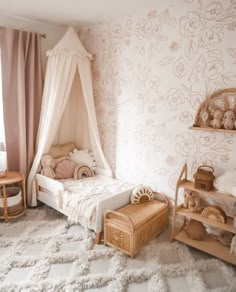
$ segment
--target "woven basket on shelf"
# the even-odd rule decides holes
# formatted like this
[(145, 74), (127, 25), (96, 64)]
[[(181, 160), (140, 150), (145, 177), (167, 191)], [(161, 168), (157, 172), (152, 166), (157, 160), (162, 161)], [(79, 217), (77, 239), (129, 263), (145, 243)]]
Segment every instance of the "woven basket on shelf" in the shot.
[[(215, 169), (210, 166), (206, 165), (203, 165), (199, 167), (197, 171), (194, 175), (194, 184), (195, 188), (207, 191), (211, 191), (213, 188), (213, 182), (215, 178), (215, 177), (213, 174), (214, 170)], [(203, 169), (205, 168), (211, 169), (209, 170)]]

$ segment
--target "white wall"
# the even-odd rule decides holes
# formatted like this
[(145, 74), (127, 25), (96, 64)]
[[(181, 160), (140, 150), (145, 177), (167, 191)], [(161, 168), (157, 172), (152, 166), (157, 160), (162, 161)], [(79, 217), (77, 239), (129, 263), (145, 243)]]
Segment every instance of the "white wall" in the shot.
[(22, 30), (29, 31), (38, 32), (42, 34), (46, 34), (47, 36), (46, 38), (42, 38), (41, 44), (42, 48), (42, 55), (43, 67), (45, 71), (46, 59), (46, 51), (53, 48), (63, 35), (64, 34), (67, 27), (54, 24), (50, 23), (41, 22), (36, 20), (29, 19), (21, 17), (14, 17), (7, 15), (0, 14), (0, 26), (5, 27), (9, 27)]

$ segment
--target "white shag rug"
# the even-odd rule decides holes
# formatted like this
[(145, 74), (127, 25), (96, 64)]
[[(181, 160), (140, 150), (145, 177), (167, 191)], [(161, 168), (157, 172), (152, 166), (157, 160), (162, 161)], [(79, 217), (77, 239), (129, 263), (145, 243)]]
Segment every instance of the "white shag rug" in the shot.
[(22, 291), (26, 292), (63, 291), (67, 292), (80, 291), (106, 291), (117, 292), (127, 291), (132, 292), (145, 291), (172, 292), (176, 291), (187, 292), (217, 291), (236, 292), (236, 269), (232, 266), (177, 242), (169, 243), (166, 231), (148, 245), (133, 259), (107, 246), (94, 244), (94, 234), (77, 225), (70, 226), (67, 222), (66, 218), (50, 208), (43, 207), (33, 210), (28, 210), (27, 215), (16, 221), (7, 224), (0, 222), (0, 292)]

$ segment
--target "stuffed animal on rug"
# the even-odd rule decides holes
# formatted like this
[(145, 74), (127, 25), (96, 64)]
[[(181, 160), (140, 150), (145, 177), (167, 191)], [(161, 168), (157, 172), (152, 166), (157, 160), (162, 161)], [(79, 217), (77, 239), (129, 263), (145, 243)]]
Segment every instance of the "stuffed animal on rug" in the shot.
[(185, 190), (184, 197), (184, 202), (183, 207), (190, 210), (192, 212), (200, 212), (202, 211), (202, 207), (200, 205), (200, 197), (198, 193), (190, 190)]
[(47, 154), (46, 154), (42, 156), (41, 161), (42, 168), (41, 173), (43, 175), (53, 179), (57, 176), (56, 175), (53, 168), (54, 168), (54, 161), (53, 157)]
[(214, 187), (219, 191), (226, 194), (230, 194), (236, 197), (236, 179), (235, 181), (236, 175), (236, 171), (234, 170), (235, 171), (230, 171), (218, 177), (214, 180)]

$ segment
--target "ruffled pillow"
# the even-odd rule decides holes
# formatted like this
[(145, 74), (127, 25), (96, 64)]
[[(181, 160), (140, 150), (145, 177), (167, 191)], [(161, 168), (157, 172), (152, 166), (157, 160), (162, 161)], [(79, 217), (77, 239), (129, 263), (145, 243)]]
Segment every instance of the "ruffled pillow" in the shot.
[(62, 160), (64, 161), (59, 162), (55, 169), (56, 178), (59, 179), (64, 179), (73, 178), (74, 176), (74, 172), (76, 167), (76, 163), (73, 161), (68, 159)]
[(92, 152), (87, 149), (83, 150), (80, 150), (74, 149), (72, 153), (71, 151), (69, 154), (69, 159), (73, 161), (77, 164), (80, 164), (89, 166), (93, 171), (96, 166), (96, 164), (94, 156)]

